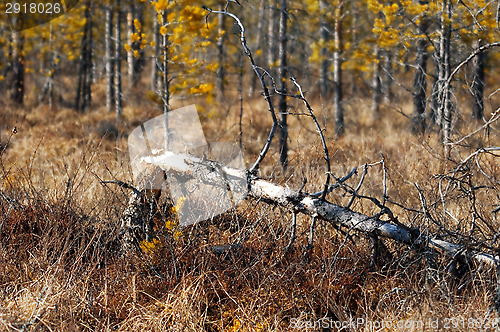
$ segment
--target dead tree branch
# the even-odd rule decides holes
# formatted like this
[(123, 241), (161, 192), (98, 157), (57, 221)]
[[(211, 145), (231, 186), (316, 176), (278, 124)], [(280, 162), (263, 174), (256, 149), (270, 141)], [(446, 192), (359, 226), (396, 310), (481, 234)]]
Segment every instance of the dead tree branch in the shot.
[(325, 199), (329, 187), (331, 167), (329, 153), (328, 149), (323, 132), (318, 122), (310, 105), (307, 101), (303, 93), (301, 85), (297, 83), (296, 79), (293, 77), (290, 78), (299, 91), (299, 97), (304, 103), (316, 127), (321, 140), (324, 152), (325, 157), (324, 157), (327, 167), (327, 171), (326, 178), (323, 191), (321, 195), (321, 199)]
[(240, 19), (234, 14), (227, 11), (229, 2), (228, 1), (224, 11), (219, 11), (213, 10), (205, 6), (202, 7), (210, 13), (226, 15), (234, 19), (240, 30), (240, 41), (246, 55), (250, 60), (253, 70), (259, 79), (259, 81), (263, 90), (264, 97), (268, 105), (268, 110), (271, 115), (273, 123), (264, 147), (261, 150), (257, 159), (249, 170), (252, 173), (256, 173), (262, 161), (265, 157), (269, 149), (276, 132), (278, 121), (269, 91), (262, 72), (261, 72), (254, 59), (251, 51), (247, 45), (247, 42), (245, 34), (246, 30)]
[[(221, 165), (213, 167), (216, 162), (203, 160), (186, 154), (176, 156), (176, 165), (170, 165), (169, 158), (159, 156), (147, 158), (147, 162), (164, 170), (179, 166), (178, 162), (180, 157), (184, 162), (183, 171), (185, 177), (196, 176), (207, 181), (211, 179), (223, 177), (236, 182), (246, 182), (249, 196), (269, 204), (281, 206), (290, 210), (307, 215), (313, 218), (323, 220), (335, 226), (339, 226), (354, 230), (365, 234), (384, 237), (409, 246), (415, 249), (422, 250), (429, 246), (439, 250), (448, 257), (454, 258), (458, 255), (463, 256), (466, 261), (473, 260), (494, 265), (499, 258), (493, 255), (479, 251), (469, 250), (462, 245), (435, 238), (409, 227), (380, 219), (380, 215), (370, 217), (347, 208), (329, 202), (316, 196), (281, 186), (257, 177), (248, 171), (234, 169)], [(211, 174), (215, 172), (222, 172), (225, 174)]]

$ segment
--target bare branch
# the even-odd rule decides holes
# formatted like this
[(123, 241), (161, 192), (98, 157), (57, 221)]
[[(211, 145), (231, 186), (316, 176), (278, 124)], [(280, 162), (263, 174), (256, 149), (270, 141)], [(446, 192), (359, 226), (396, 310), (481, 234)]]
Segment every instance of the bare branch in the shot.
[(368, 169), (368, 165), (365, 163), (363, 166), (363, 172), (360, 180), (357, 187), (353, 190), (356, 195), (354, 194), (352, 195), (351, 199), (346, 207), (349, 208), (351, 207), (355, 199), (358, 191), (359, 191), (362, 185), (367, 174)]
[(497, 109), (492, 115), (492, 116), (489, 121), (486, 122), (486, 123), (476, 130), (458, 140), (459, 141), (445, 143), (447, 144), (450, 145), (457, 145), (459, 144), (468, 138), (491, 125), (493, 123), (497, 121), (500, 117), (500, 109)]
[(479, 47), (472, 52), (469, 56), (456, 66), (454, 70), (453, 70), (448, 78), (447, 82), (446, 80), (445, 88), (448, 89), (454, 77), (460, 69), (473, 59), (475, 57), (481, 53), (491, 48), (498, 47), (500, 46), (500, 42), (493, 42), (495, 43), (486, 44)]
[(268, 105), (268, 110), (271, 114), (273, 124), (269, 133), (268, 137), (264, 146), (260, 152), (258, 157), (254, 164), (250, 167), (249, 172), (255, 174), (259, 168), (260, 164), (265, 157), (269, 149), (275, 134), (278, 123), (271, 97), (263, 75), (256, 64), (251, 51), (247, 45), (245, 33), (246, 31), (244, 26), (240, 19), (234, 14), (227, 11), (229, 2), (228, 0), (224, 11), (215, 11), (205, 6), (201, 7), (210, 13), (226, 15), (234, 19), (240, 30), (240, 41), (246, 55), (250, 60), (253, 70), (259, 79), (260, 83), (262, 87), (265, 99)]
[(327, 167), (327, 175), (324, 186), (324, 189), (321, 196), (321, 199), (324, 200), (328, 191), (330, 179), (331, 166), (330, 163), (329, 153), (328, 149), (323, 132), (318, 122), (310, 105), (307, 101), (303, 93), (302, 88), (297, 82), (295, 78), (293, 77), (290, 78), (295, 85), (299, 91), (300, 98), (304, 103), (317, 129), (317, 131), (320, 136), (323, 147), (325, 157), (324, 157)]

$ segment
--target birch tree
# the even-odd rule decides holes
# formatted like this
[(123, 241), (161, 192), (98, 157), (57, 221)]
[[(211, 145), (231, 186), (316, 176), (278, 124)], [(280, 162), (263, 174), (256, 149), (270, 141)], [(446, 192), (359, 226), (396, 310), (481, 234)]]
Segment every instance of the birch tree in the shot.
[(116, 0), (116, 17), (114, 26), (115, 40), (115, 51), (114, 55), (115, 59), (114, 89), (115, 109), (116, 115), (118, 122), (122, 116), (122, 73), (121, 67), (122, 63), (122, 54), (121, 31), (121, 25), (122, 17), (121, 13), (122, 9), (121, 4), (121, 0)]
[(277, 0), (270, 0), (268, 10), (268, 29), (267, 40), (268, 44), (267, 53), (267, 59), (268, 65), (270, 69), (271, 74), (274, 73), (274, 69), (276, 61), (276, 25), (277, 17), (281, 17), (277, 13)]
[[(414, 106), (413, 111), (413, 131), (419, 133), (423, 133), (426, 127), (425, 114), (427, 102), (427, 65), (428, 55), (427, 50), (428, 44), (427, 37), (428, 23), (424, 13), (423, 14), (418, 25), (418, 30), (423, 36), (417, 41), (416, 54), (416, 65), (413, 90), (414, 88), (413, 102)], [(420, 0), (418, 4), (425, 5), (424, 1)]]
[(439, 49), (436, 57), (439, 69), (438, 74), (438, 83), (437, 87), (438, 91), (438, 103), (439, 103), (437, 116), (442, 132), (442, 139), (445, 145), (448, 143), (451, 135), (452, 108), (450, 91), (451, 87), (448, 82), (451, 72), (451, 36), (452, 8), (452, 4), (451, 0), (443, 0), (442, 3), (439, 25)]
[(341, 0), (337, 5), (334, 12), (334, 34), (333, 71), (333, 82), (334, 86), (333, 103), (335, 122), (335, 134), (338, 138), (343, 135), (345, 131), (344, 118), (344, 112), (342, 104), (342, 53), (343, 49), (342, 38), (342, 17), (344, 3)]
[[(225, 63), (225, 20), (225, 16), (219, 13), (218, 20), (218, 27), (219, 37), (217, 41), (217, 49), (218, 53), (217, 58), (218, 58), (217, 81), (217, 92), (218, 98), (220, 102), (224, 100), (225, 80), (225, 71), (224, 67)], [(219, 8), (221, 12), (223, 8), (222, 4)]]
[(113, 22), (114, 12), (113, 8), (111, 4), (107, 4), (104, 8), (105, 14), (105, 32), (104, 36), (105, 40), (105, 60), (106, 82), (106, 108), (108, 112), (111, 112), (115, 101), (114, 90), (114, 78), (115, 72), (114, 65), (115, 61), (114, 60), (113, 27)]
[(320, 74), (319, 85), (320, 83), (320, 91), (323, 96), (327, 96), (329, 93), (329, 67), (327, 42), (329, 38), (328, 27), (326, 12), (329, 9), (326, 6), (325, 1), (319, 1), (320, 17), (320, 42), (324, 45), (322, 45), (320, 53), (321, 57)]
[(10, 96), (12, 100), (18, 104), (22, 104), (24, 99), (25, 89), (25, 59), (23, 54), (24, 50), (24, 37), (21, 32), (17, 31), (13, 31), (11, 35), (12, 45), (12, 63), (11, 88), (11, 92)]
[(81, 48), (79, 61), (79, 65), (77, 89), (75, 105), (75, 108), (80, 111), (85, 111), (90, 106), (92, 97), (91, 92), (92, 88), (92, 70), (93, 64), (92, 60), (93, 46), (93, 39), (92, 32), (93, 22), (92, 18), (93, 14), (93, 3), (91, 0), (87, 0), (85, 4), (85, 12), (84, 14), (85, 22), (83, 34), (81, 42)]
[(286, 83), (287, 79), (287, 22), (288, 18), (287, 9), (287, 0), (281, 0), (279, 11), (280, 15), (279, 26), (279, 64), (277, 80), (278, 81), (279, 101), (279, 113), (280, 115), (279, 132), (280, 162), (282, 166), (286, 168), (288, 163), (288, 143), (287, 104), (287, 87)]
[[(484, 115), (484, 103), (485, 69), (485, 64), (486, 52), (481, 52), (476, 56), (475, 56), (472, 62), (472, 76), (471, 93), (473, 97), (472, 106), (472, 118), (478, 120), (482, 120)], [(480, 38), (479, 40), (474, 41), (473, 46), (474, 50), (479, 49), (483, 44)]]
[(132, 2), (129, 6), (129, 9), (127, 13), (127, 32), (130, 46), (130, 50), (127, 54), (129, 85), (132, 87), (136, 87), (140, 80), (141, 73), (144, 66), (145, 57), (143, 48), (141, 47), (144, 36), (142, 32), (142, 28), (144, 25), (144, 3), (136, 4)]

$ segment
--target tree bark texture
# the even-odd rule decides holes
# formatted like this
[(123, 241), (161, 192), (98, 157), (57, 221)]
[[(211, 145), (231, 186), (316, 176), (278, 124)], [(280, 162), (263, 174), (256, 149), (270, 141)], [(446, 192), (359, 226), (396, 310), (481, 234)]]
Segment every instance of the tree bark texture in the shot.
[[(169, 75), (169, 68), (168, 64), (169, 54), (169, 43), (168, 34), (166, 33), (161, 36), (162, 64), (162, 85), (163, 111), (165, 115), (169, 111), (170, 98), (170, 91), (169, 84), (170, 86)], [(163, 22), (167, 22), (167, 13), (163, 13)]]
[(269, 0), (268, 17), (268, 48), (267, 59), (269, 68), (269, 72), (270, 72), (272, 76), (274, 72), (274, 68), (276, 60), (276, 17), (277, 17), (276, 13), (277, 5), (276, 0)]
[[(472, 113), (472, 118), (478, 120), (482, 120), (484, 113), (484, 94), (485, 66), (484, 64), (486, 55), (485, 52), (481, 52), (475, 56), (472, 62), (472, 80), (471, 91), (473, 96)], [(482, 44), (481, 40), (474, 41), (474, 49), (480, 48)]]
[(372, 112), (375, 114), (379, 113), (381, 100), (382, 96), (382, 86), (380, 74), (381, 68), (381, 51), (379, 47), (375, 45), (375, 57), (373, 66), (372, 89)]
[(325, 1), (321, 0), (319, 5), (321, 13), (320, 12), (321, 17), (320, 22), (320, 40), (324, 43), (320, 51), (321, 58), (320, 73), (320, 81), (319, 79), (320, 87), (320, 92), (322, 96), (327, 96), (329, 93), (329, 85), (328, 80), (329, 66), (329, 62), (327, 58), (328, 54), (326, 44), (329, 37), (328, 32), (328, 28), (324, 11), (326, 10)]
[[(425, 113), (427, 101), (426, 97), (427, 83), (427, 62), (428, 58), (427, 47), (427, 41), (424, 37), (417, 41), (416, 58), (416, 68), (414, 80), (414, 89), (413, 102), (414, 106), (413, 111), (413, 131), (416, 133), (423, 133), (426, 128)], [(427, 21), (423, 17), (418, 27), (419, 29), (419, 33), (425, 35), (427, 32)], [(418, 2), (422, 4), (423, 0)]]
[(392, 89), (393, 80), (392, 73), (392, 52), (389, 50), (384, 52), (385, 55), (384, 60), (383, 71), (384, 71), (383, 75), (384, 79), (383, 82), (383, 86), (384, 102), (388, 104), (390, 104), (392, 101), (393, 94)]
[(75, 104), (76, 109), (80, 111), (85, 111), (90, 106), (91, 102), (92, 70), (93, 72), (92, 63), (92, 42), (93, 44), (92, 35), (92, 0), (87, 0), (85, 11), (85, 19), (84, 32), (81, 43), (81, 48), (78, 79), (77, 92)]
[(157, 93), (160, 88), (161, 84), (158, 74), (158, 65), (160, 54), (160, 37), (159, 28), (160, 30), (158, 19), (156, 15), (152, 15), (154, 16), (153, 29), (153, 34), (154, 52), (152, 61), (151, 74), (151, 86), (153, 92)]
[(113, 35), (113, 19), (114, 13), (113, 9), (111, 5), (105, 5), (105, 62), (106, 84), (106, 108), (108, 112), (111, 112), (114, 102), (114, 68)]
[(452, 106), (450, 98), (450, 94), (451, 87), (448, 83), (451, 72), (450, 45), (451, 41), (451, 28), (449, 20), (452, 18), (451, 13), (451, 0), (442, 0), (443, 10), (440, 21), (440, 36), (438, 62), (439, 67), (438, 80), (438, 110), (437, 119), (440, 125), (442, 140), (445, 145), (445, 153), (448, 149), (448, 144), (451, 133), (452, 111)]
[(114, 88), (115, 96), (115, 106), (116, 116), (119, 121), (122, 115), (122, 80), (121, 73), (122, 75), (121, 64), (122, 57), (121, 54), (122, 49), (121, 38), (121, 0), (117, 0), (116, 3), (117, 10), (117, 14), (115, 22), (115, 84)]
[(335, 122), (335, 134), (338, 138), (343, 135), (345, 131), (344, 118), (344, 113), (342, 103), (342, 53), (343, 49), (342, 36), (342, 5), (339, 5), (336, 11), (335, 17), (334, 40), (335, 49), (333, 55), (333, 77), (334, 89), (333, 102)]
[(287, 78), (287, 21), (287, 0), (281, 0), (280, 7), (279, 43), (279, 66), (278, 70), (279, 102), (279, 115), (280, 113), (279, 132), (280, 162), (282, 166), (286, 168), (288, 163), (288, 144), (287, 103), (286, 95), (287, 93), (287, 86), (286, 82)]
[[(225, 60), (224, 48), (225, 36), (224, 31), (225, 33), (225, 26), (224, 22), (225, 16), (224, 14), (218, 14), (218, 22), (219, 38), (217, 41), (218, 60), (217, 79), (217, 96), (220, 103), (224, 100), (224, 88), (225, 72), (224, 68)], [(223, 5), (222, 4), (218, 10), (223, 11)]]
[(11, 90), (10, 97), (14, 102), (18, 104), (22, 104), (24, 99), (24, 92), (25, 68), (23, 52), (24, 46), (24, 38), (19, 31), (12, 31), (12, 67)]

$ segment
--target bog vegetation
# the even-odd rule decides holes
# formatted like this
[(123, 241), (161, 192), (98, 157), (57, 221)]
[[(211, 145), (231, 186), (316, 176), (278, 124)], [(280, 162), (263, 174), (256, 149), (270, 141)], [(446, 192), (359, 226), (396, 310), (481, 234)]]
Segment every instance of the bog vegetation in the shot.
[[(377, 326), (366, 322), (385, 322), (388, 331), (404, 326), (414, 330), (449, 328), (466, 331), (487, 329), (495, 322), (500, 308), (499, 266), (500, 158), (498, 75), (500, 36), (498, 4), (481, 0), (460, 1), (294, 0), (229, 1), (82, 1), (67, 14), (23, 32), (12, 30), (2, 3), (0, 36), (0, 329), (16, 331), (144, 330), (161, 331), (242, 331), (337, 330), (342, 323), (364, 321), (350, 330), (374, 330)], [(264, 199), (249, 198), (225, 214), (182, 228), (175, 217), (185, 202), (162, 196), (151, 216), (152, 232), (133, 248), (124, 248), (122, 221), (132, 190), (118, 183), (134, 185), (127, 150), (127, 134), (148, 119), (192, 103), (197, 105), (207, 142), (228, 141), (241, 144), (247, 168), (253, 167), (275, 128), (277, 134), (254, 173), (274, 183), (306, 193), (322, 192), (327, 177), (332, 190), (321, 198), (363, 214), (398, 225), (415, 234), (460, 245), (451, 257), (443, 248), (405, 244), (367, 232), (311, 218)], [(489, 256), (489, 262), (473, 259), (478, 252)], [(326, 166), (325, 149), (330, 160), (330, 172)]]

